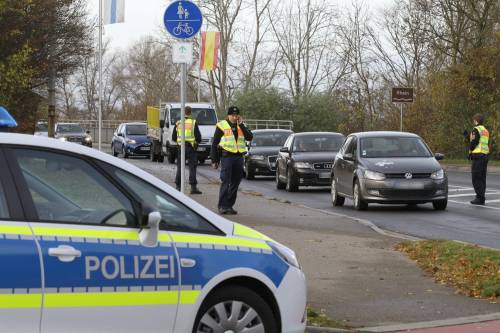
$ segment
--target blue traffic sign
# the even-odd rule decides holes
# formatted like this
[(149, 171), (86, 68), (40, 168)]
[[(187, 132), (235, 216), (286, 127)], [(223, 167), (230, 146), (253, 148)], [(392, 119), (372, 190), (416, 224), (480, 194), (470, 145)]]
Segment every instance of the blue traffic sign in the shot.
[(190, 1), (173, 1), (167, 8), (164, 14), (164, 24), (168, 32), (174, 37), (180, 39), (188, 39), (194, 37), (200, 30), (202, 26), (203, 20), (202, 14), (197, 5)]

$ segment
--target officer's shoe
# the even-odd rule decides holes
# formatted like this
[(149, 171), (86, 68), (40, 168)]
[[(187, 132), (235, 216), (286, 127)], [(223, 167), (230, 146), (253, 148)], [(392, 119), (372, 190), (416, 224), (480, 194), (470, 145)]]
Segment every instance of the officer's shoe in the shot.
[(196, 187), (198, 186), (192, 186), (191, 189), (190, 194), (202, 194), (202, 192)]
[(227, 214), (232, 215), (237, 215), (238, 213), (237, 211), (232, 208), (230, 208), (227, 210)]
[(473, 205), (485, 205), (485, 200), (482, 200), (478, 198), (476, 198), (473, 200), (469, 202)]
[(223, 215), (227, 215), (229, 214), (229, 210), (225, 208), (220, 208), (218, 209), (219, 213), (219, 214)]
[(177, 191), (181, 191), (180, 185), (176, 185), (176, 189)]

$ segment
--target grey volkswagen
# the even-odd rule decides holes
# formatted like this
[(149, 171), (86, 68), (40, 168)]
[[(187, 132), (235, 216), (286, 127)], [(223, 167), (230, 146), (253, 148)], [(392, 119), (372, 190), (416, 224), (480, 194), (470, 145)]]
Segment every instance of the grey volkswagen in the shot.
[(447, 176), (438, 161), (445, 157), (441, 154), (434, 155), (422, 138), (415, 134), (400, 132), (364, 132), (351, 134), (346, 140), (336, 157), (332, 169), (331, 186), (332, 202), (334, 206), (343, 206), (346, 197), (353, 199), (354, 207), (358, 210), (366, 210), (369, 203), (388, 204), (421, 204), (431, 202), (436, 210), (446, 210), (448, 198), (448, 183)]

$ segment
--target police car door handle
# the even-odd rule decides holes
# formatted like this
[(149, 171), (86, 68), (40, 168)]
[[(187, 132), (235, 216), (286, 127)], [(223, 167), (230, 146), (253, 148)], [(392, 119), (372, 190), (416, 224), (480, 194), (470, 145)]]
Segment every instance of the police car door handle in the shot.
[(191, 268), (195, 266), (196, 265), (196, 261), (192, 259), (185, 258), (181, 258), (180, 261), (181, 267), (186, 268)]
[(74, 248), (70, 246), (65, 245), (61, 245), (56, 248), (49, 248), (48, 252), (49, 256), (56, 257), (58, 257), (59, 260), (63, 262), (72, 262), (75, 258), (80, 257), (81, 257), (81, 251), (77, 250)]

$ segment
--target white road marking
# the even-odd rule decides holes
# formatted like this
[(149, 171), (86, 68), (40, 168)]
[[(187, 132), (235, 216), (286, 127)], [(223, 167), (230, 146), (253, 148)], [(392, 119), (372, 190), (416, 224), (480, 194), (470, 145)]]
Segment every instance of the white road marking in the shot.
[[(450, 198), (466, 197), (471, 196), (475, 196), (475, 193), (467, 193), (465, 194), (455, 194), (447, 196)], [(486, 192), (486, 195), (499, 195), (500, 193), (500, 192)]]
[(483, 206), (479, 205), (473, 205), (469, 203), (465, 202), (452, 200), (447, 200), (450, 202), (462, 205), (466, 204), (467, 205), (476, 207), (481, 208), (487, 209), (500, 210), (500, 207)]
[(485, 202), (486, 204), (493, 203), (500, 203), (500, 199), (496, 199), (498, 200), (486, 200)]

